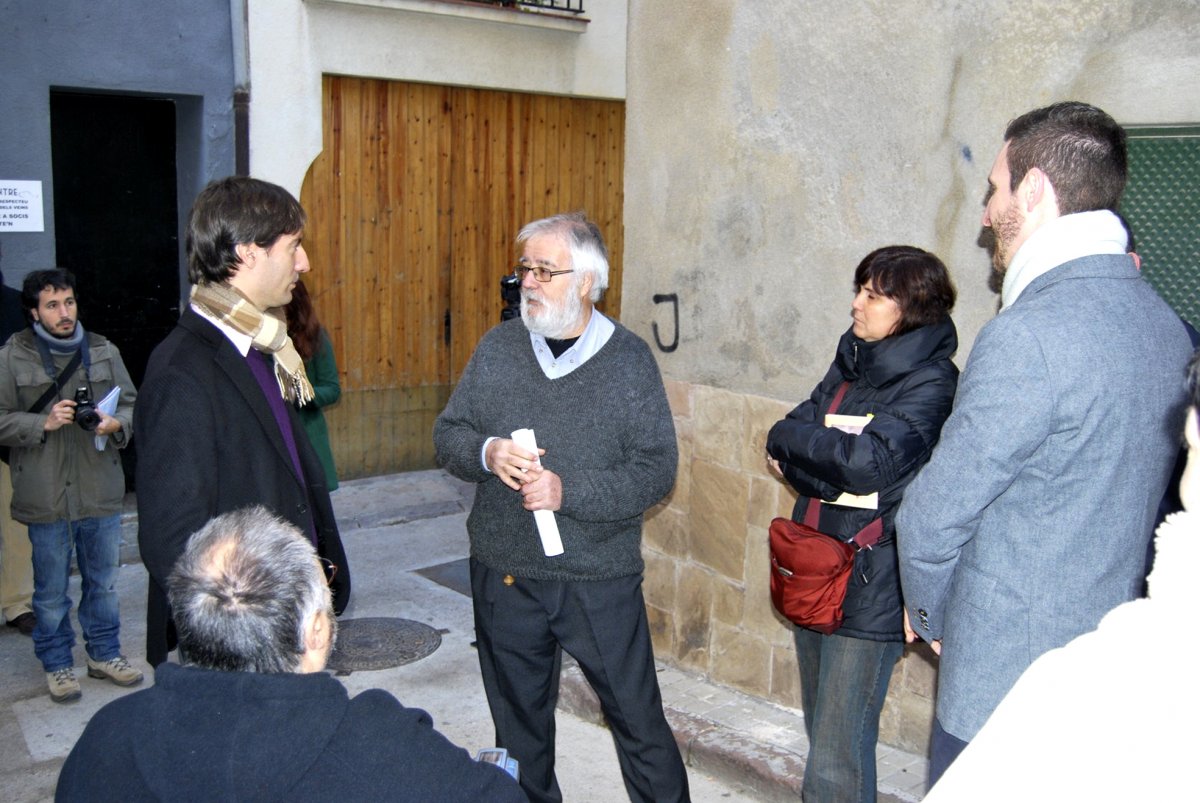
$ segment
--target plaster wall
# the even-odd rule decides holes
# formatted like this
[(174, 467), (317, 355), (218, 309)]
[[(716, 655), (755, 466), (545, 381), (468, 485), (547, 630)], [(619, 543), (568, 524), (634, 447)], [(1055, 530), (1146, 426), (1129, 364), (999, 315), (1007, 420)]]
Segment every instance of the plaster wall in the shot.
[(671, 378), (783, 399), (805, 396), (827, 367), (838, 336), (848, 326), (852, 270), (863, 255), (881, 244), (908, 243), (931, 249), (948, 262), (961, 293), (955, 316), (962, 337), (961, 364), (979, 328), (995, 311), (995, 298), (987, 287), (989, 257), (977, 244), (986, 178), (1008, 120), (1031, 108), (1067, 98), (1099, 104), (1123, 124), (1200, 122), (1200, 4), (1193, 0), (1114, 1), (996, 0), (862, 0), (855, 2), (740, 3), (724, 0), (665, 3), (631, 0), (629, 24), (626, 181), (626, 243), (623, 316), (649, 338), (651, 320), (671, 329), (666, 308), (652, 304), (653, 293), (679, 294), (682, 344), (660, 362)]
[[(1125, 124), (1200, 123), (1200, 3), (1190, 0), (1052, 2), (1048, 0), (861, 0), (854, 2), (741, 3), (725, 0), (668, 3), (630, 0), (622, 321), (651, 342), (672, 339), (671, 303), (655, 303), (654, 294), (678, 294), (679, 346), (659, 353), (680, 441), (679, 475), (673, 494), (648, 517), (645, 540), (647, 602), (658, 655), (733, 686), (794, 706), (800, 702), (791, 628), (772, 611), (768, 588), (767, 526), (773, 516), (789, 514), (795, 496), (764, 472), (763, 449), (767, 428), (807, 395), (829, 366), (838, 337), (849, 325), (852, 272), (862, 255), (881, 245), (906, 242), (933, 250), (947, 262), (958, 285), (959, 366), (963, 365), (978, 331), (996, 312), (997, 298), (989, 289), (990, 258), (978, 244), (985, 181), (1008, 120), (1032, 108), (1066, 98), (1094, 102)], [(882, 722), (882, 741), (920, 752), (927, 746), (937, 665), (927, 647), (909, 648), (895, 670)]]
[(230, 0), (135, 0), (128, 2), (81, 0), (56, 0), (52, 3), (0, 0), (0, 137), (0, 178), (43, 181), (44, 233), (9, 233), (0, 238), (6, 282), (17, 287), (27, 271), (55, 265), (55, 229), (50, 127), (50, 88), (176, 98), (181, 149), (178, 172), (181, 219), (206, 181), (233, 172), (234, 137), (232, 107), (233, 72)]
[(624, 99), (627, 0), (590, 0), (585, 4), (587, 23), (556, 24), (534, 13), (427, 0), (254, 0), (248, 4), (251, 99), (250, 147), (252, 175), (282, 184), (297, 196), (311, 161), (322, 151), (321, 77), (325, 73), (561, 95)]

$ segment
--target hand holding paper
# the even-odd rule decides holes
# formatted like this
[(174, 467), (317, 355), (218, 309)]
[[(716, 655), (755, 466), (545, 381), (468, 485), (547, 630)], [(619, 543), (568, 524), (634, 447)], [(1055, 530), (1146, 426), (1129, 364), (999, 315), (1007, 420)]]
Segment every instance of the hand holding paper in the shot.
[[(873, 418), (873, 414), (860, 415), (826, 414), (824, 423), (826, 427), (832, 427), (853, 435), (860, 435)], [(843, 492), (839, 497), (828, 504), (875, 510), (878, 510), (878, 492), (864, 495), (855, 495)]]
[[(96, 404), (97, 409), (106, 415), (112, 416), (115, 413), (117, 408), (121, 390), (120, 386), (114, 386), (108, 394)], [(108, 435), (97, 435), (95, 438), (95, 446), (98, 451), (104, 451), (108, 439)]]
[[(534, 517), (541, 538), (544, 552), (546, 556), (556, 556), (564, 552), (555, 516), (551, 510), (535, 510)], [(538, 450), (534, 433), (532, 429), (518, 429), (511, 434), (513, 442), (536, 455)]]

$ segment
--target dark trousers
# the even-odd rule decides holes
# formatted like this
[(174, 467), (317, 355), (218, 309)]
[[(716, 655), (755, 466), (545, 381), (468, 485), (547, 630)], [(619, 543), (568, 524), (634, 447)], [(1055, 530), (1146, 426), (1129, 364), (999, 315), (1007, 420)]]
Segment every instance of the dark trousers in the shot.
[(533, 803), (558, 803), (562, 798), (554, 772), (555, 710), (558, 694), (562, 649), (574, 657), (597, 695), (614, 738), (627, 793), (631, 800), (658, 803), (690, 800), (686, 770), (662, 708), (639, 575), (602, 581), (565, 582), (515, 578), (506, 586), (505, 576), (472, 559), (470, 564), (477, 639), (482, 678), (496, 729), (497, 743), (519, 761), (521, 784)]
[(930, 758), (928, 782), (930, 789), (936, 783), (967, 745), (967, 742), (945, 731), (939, 720), (935, 718), (931, 735)]

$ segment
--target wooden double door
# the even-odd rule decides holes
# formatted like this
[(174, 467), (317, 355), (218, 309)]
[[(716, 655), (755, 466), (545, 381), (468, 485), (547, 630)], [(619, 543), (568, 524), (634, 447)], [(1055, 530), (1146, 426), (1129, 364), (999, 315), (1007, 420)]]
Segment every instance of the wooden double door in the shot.
[(515, 264), (514, 237), (523, 223), (558, 212), (584, 210), (604, 231), (611, 257), (610, 288), (602, 308), (615, 318), (620, 310), (624, 120), (624, 102), (561, 97), (326, 75), (323, 80), (323, 152), (312, 164), (300, 197), (309, 217), (304, 240), (313, 270), (305, 279), (323, 324), (333, 339), (343, 392), (341, 402), (325, 411), (339, 474), (345, 478), (434, 467), (430, 429), (481, 336), (501, 319), (500, 280)]

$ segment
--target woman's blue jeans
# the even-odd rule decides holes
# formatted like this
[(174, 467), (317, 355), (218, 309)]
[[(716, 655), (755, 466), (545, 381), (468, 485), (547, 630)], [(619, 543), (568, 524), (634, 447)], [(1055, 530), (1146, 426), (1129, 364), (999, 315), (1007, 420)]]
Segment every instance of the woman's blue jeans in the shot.
[(803, 713), (810, 746), (802, 788), (802, 798), (805, 803), (871, 803), (876, 800), (876, 748), (880, 715), (893, 668), (903, 651), (903, 642), (879, 642), (836, 635), (825, 635), (802, 628), (795, 628), (795, 635), (800, 671)]
[(76, 639), (70, 620), (71, 601), (68, 593), (73, 546), (81, 578), (81, 598), (78, 615), (88, 655), (95, 661), (110, 660), (120, 654), (117, 582), (119, 567), (120, 515), (59, 521), (49, 524), (28, 524), (34, 575), (33, 609), (38, 621), (32, 636), (36, 654), (47, 673), (74, 665), (72, 650)]

